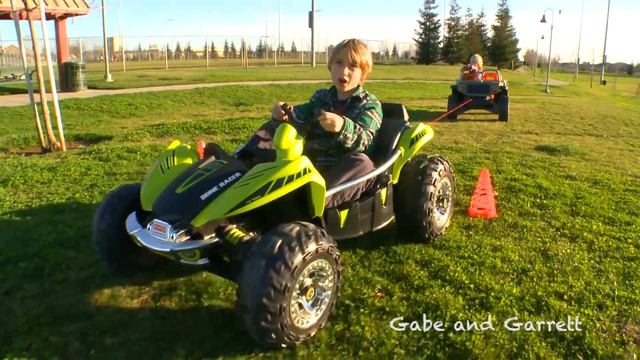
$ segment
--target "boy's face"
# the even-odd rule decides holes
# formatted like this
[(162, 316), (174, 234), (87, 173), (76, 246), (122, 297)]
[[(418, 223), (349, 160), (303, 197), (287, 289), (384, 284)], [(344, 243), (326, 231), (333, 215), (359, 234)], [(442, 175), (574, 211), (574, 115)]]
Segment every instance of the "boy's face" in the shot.
[(342, 100), (348, 98), (356, 90), (357, 86), (361, 84), (362, 76), (362, 70), (354, 63), (350, 63), (347, 54), (347, 50), (343, 49), (335, 58), (331, 65), (331, 76), (333, 85), (335, 86), (338, 92), (338, 98)]

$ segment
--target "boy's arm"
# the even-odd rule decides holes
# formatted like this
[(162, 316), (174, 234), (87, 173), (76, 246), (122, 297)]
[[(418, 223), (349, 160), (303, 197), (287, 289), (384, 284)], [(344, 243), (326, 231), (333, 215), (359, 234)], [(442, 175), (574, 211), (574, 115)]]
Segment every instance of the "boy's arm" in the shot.
[(381, 125), (382, 117), (382, 109), (379, 101), (369, 101), (361, 106), (360, 112), (353, 119), (343, 116), (344, 122), (343, 128), (338, 134), (338, 143), (351, 152), (364, 152), (372, 142), (377, 132)]
[(315, 113), (317, 108), (322, 108), (322, 104), (327, 101), (325, 99), (327, 95), (325, 94), (326, 89), (316, 91), (307, 103), (295, 105), (293, 109), (294, 114), (299, 124), (303, 124), (307, 123), (315, 118)]

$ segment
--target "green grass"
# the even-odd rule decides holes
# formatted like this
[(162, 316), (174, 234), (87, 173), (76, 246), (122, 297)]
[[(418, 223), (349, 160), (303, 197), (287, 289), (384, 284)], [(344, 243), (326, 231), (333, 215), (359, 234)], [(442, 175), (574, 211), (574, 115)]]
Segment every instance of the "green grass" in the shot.
[[(156, 155), (173, 137), (188, 141), (201, 138), (220, 142), (228, 150), (240, 144), (267, 117), (273, 101), (303, 102), (319, 85), (313, 84), (225, 87), (68, 100), (61, 102), (67, 139), (90, 145), (63, 153), (24, 156), (14, 153), (37, 143), (29, 107), (0, 108), (0, 303), (2, 307), (0, 334), (0, 356), (11, 358), (170, 358), (261, 357), (346, 358), (362, 357), (459, 358), (632, 358), (640, 352), (640, 135), (637, 124), (640, 99), (635, 95), (637, 80), (619, 78), (615, 91), (611, 86), (589, 88), (588, 77), (564, 87), (552, 87), (552, 95), (546, 95), (527, 73), (506, 72), (510, 81), (511, 117), (508, 124), (495, 121), (496, 116), (483, 113), (463, 115), (457, 123), (444, 121), (434, 125), (436, 135), (423, 151), (446, 156), (456, 168), (458, 200), (452, 225), (444, 237), (433, 244), (410, 244), (396, 234), (394, 226), (373, 234), (340, 243), (345, 265), (343, 287), (334, 316), (315, 338), (294, 350), (264, 351), (253, 344), (234, 315), (235, 285), (210, 274), (172, 266), (159, 273), (127, 279), (114, 278), (100, 263), (90, 241), (93, 212), (106, 193), (121, 184), (140, 181)], [(445, 110), (449, 84), (414, 82), (410, 83), (370, 83), (366, 87), (384, 101), (406, 103), (413, 120), (432, 120)], [(497, 197), (499, 217), (490, 221), (466, 218), (466, 210), (481, 167), (490, 168)], [(514, 315), (524, 320), (564, 320), (568, 316), (580, 316), (584, 332), (508, 332), (501, 322)], [(381, 69), (397, 79), (438, 80), (456, 72), (456, 68), (417, 67)], [(388, 325), (396, 317), (421, 321), (423, 312), (429, 319), (445, 321), (446, 332), (393, 332)], [(491, 314), (496, 331), (457, 332), (452, 329), (455, 320), (485, 321)]]

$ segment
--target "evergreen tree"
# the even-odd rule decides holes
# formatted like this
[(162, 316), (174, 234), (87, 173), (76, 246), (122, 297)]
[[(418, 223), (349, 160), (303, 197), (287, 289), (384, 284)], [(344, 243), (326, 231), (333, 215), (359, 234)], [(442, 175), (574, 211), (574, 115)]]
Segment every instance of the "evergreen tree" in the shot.
[(517, 47), (518, 43), (514, 27), (511, 23), (511, 17), (508, 5), (506, 0), (499, 0), (495, 23), (492, 27), (493, 33), (488, 50), (490, 62), (498, 66), (507, 66), (513, 61), (518, 61), (518, 53), (520, 49)]
[(466, 61), (464, 54), (463, 43), (464, 29), (460, 13), (460, 6), (458, 5), (456, 0), (451, 0), (449, 15), (445, 22), (446, 28), (446, 34), (442, 50), (442, 59), (449, 64), (462, 63)]
[(264, 57), (265, 49), (261, 38), (259, 41), (259, 43), (256, 47), (255, 52), (256, 57), (260, 58), (263, 57)]
[(290, 49), (291, 55), (295, 57), (296, 55), (297, 57), (297, 48), (295, 44), (295, 41), (292, 41), (291, 47)]
[(232, 41), (229, 50), (231, 58), (235, 59), (237, 54), (237, 50), (235, 46), (234, 41)]
[(468, 8), (465, 18), (465, 30), (463, 42), (463, 55), (465, 63), (473, 54), (478, 54), (485, 58), (486, 58), (488, 42), (488, 38), (486, 26), (484, 23), (484, 9), (475, 17), (473, 15), (470, 8)]
[(179, 42), (177, 42), (176, 47), (174, 53), (174, 59), (181, 59), (183, 55), (183, 52)]
[(394, 43), (391, 55), (393, 59), (397, 59), (399, 55), (397, 45), (397, 43)]
[(218, 57), (217, 50), (213, 41), (212, 41), (209, 48), (210, 56), (211, 59), (217, 59)]
[(229, 56), (229, 45), (227, 39), (225, 39), (223, 50), (223, 56), (224, 58), (228, 58)]
[(192, 49), (189, 41), (185, 49), (185, 56), (187, 60), (191, 60), (192, 58)]
[(439, 55), (440, 39), (440, 23), (438, 19), (436, 0), (425, 0), (423, 8), (420, 11), (420, 18), (418, 21), (419, 28), (414, 32), (418, 37), (413, 39), (417, 47), (416, 62), (420, 64), (431, 64), (437, 61)]

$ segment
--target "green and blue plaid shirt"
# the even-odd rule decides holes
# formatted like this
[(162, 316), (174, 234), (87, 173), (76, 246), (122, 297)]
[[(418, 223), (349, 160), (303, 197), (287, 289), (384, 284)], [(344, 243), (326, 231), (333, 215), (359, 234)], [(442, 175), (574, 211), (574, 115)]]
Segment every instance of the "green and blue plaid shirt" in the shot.
[[(351, 97), (345, 100), (337, 100), (337, 89), (333, 86), (327, 89), (318, 90), (307, 103), (294, 106), (294, 114), (300, 124), (310, 124), (310, 128), (305, 139), (305, 154), (311, 158), (315, 165), (321, 168), (326, 168), (335, 164), (338, 159), (349, 153), (358, 152), (370, 153), (374, 138), (381, 125), (382, 117), (382, 111), (381, 104), (374, 95), (367, 92), (359, 85)], [(343, 128), (337, 133), (326, 132), (319, 123), (314, 122), (321, 110), (335, 113), (342, 116), (344, 120)]]

